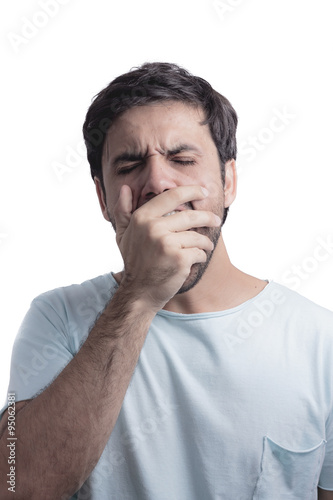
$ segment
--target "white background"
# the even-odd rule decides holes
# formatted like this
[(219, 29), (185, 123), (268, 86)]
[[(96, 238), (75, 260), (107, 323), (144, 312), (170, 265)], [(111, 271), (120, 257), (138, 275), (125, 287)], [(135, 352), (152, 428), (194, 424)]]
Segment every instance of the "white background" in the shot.
[[(42, 7), (43, 1), (17, 0), (7, 3), (2, 16), (1, 37), (2, 78), (1, 106), (0, 263), (1, 279), (0, 398), (6, 398), (12, 345), (18, 328), (33, 297), (46, 290), (82, 281), (106, 272), (121, 270), (121, 262), (111, 227), (102, 218), (82, 146), (81, 127), (92, 97), (118, 75), (146, 61), (165, 61), (178, 63), (193, 73), (206, 79), (232, 102), (239, 116), (239, 186), (237, 199), (231, 208), (223, 233), (231, 261), (244, 271), (261, 278), (270, 278), (288, 286), (327, 308), (332, 309), (333, 249), (316, 251), (320, 241), (333, 240), (332, 155), (332, 36), (330, 0), (222, 0), (217, 4), (210, 0), (170, 0), (164, 2), (131, 0), (114, 2), (101, 0), (49, 0), (49, 15)], [(287, 114), (286, 123), (279, 121), (279, 132), (267, 130), (277, 112)], [(261, 147), (248, 152), (249, 142), (254, 138)], [(298, 266), (303, 278), (293, 279), (293, 266)], [(59, 176), (59, 164), (66, 168), (66, 172)]]

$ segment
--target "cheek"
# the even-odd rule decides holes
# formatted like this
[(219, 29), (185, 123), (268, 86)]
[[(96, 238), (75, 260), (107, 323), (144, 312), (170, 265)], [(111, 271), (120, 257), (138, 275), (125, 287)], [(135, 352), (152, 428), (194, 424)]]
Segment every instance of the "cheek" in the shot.
[(217, 179), (205, 179), (205, 182), (200, 182), (200, 185), (208, 190), (209, 194), (207, 198), (203, 200), (199, 200), (192, 203), (194, 208), (200, 210), (211, 210), (217, 214), (223, 206), (224, 202), (224, 195), (222, 183), (222, 179)]
[(223, 196), (223, 191), (222, 180), (220, 177), (210, 178), (204, 183), (204, 187), (209, 191), (209, 197), (216, 199), (221, 198), (222, 194)]
[(201, 167), (200, 175), (197, 176), (198, 180), (198, 184), (206, 188), (209, 192), (209, 197), (216, 198), (222, 197), (223, 190), (221, 169), (220, 165), (214, 157), (211, 163), (207, 162), (203, 165)]

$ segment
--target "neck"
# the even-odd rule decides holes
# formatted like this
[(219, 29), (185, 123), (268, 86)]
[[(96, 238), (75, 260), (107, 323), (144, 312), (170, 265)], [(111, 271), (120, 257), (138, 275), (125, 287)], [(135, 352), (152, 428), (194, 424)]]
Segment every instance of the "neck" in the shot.
[(192, 289), (185, 293), (176, 295), (165, 305), (163, 309), (177, 313), (190, 314), (205, 312), (210, 312), (226, 310), (241, 304), (258, 294), (268, 283), (244, 273), (231, 264), (223, 239), (221, 235), (210, 262), (204, 274), (199, 282)]

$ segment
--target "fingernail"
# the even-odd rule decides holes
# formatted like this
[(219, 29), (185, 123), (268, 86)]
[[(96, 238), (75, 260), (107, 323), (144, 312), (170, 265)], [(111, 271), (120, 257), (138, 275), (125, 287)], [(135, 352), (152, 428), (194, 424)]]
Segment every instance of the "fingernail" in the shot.
[(215, 218), (218, 225), (220, 225), (222, 221), (220, 217), (219, 216), (215, 214)]
[(205, 196), (208, 196), (209, 192), (206, 188), (202, 187), (201, 186), (202, 191)]

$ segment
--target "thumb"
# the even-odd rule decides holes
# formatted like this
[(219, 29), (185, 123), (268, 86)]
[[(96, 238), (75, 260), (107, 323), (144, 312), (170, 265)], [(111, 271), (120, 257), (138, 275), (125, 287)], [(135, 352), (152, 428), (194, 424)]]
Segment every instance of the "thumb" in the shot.
[(118, 244), (119, 244), (129, 224), (131, 218), (132, 206), (132, 192), (131, 188), (127, 185), (123, 185), (120, 190), (119, 197), (114, 209), (114, 213), (116, 228), (116, 240)]

